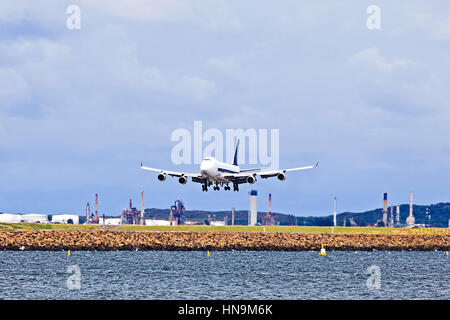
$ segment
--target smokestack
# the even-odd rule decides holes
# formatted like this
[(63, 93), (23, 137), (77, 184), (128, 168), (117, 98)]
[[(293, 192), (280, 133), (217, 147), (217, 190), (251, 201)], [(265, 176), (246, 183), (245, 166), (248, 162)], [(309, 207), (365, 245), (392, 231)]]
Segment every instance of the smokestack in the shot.
[(173, 216), (172, 207), (170, 209), (170, 218), (169, 216), (170, 225), (172, 225)]
[(98, 195), (96, 192), (95, 197), (95, 223), (98, 223), (99, 222), (98, 211)]
[(231, 217), (232, 221), (231, 219), (231, 225), (234, 225), (235, 212), (235, 208), (233, 205), (232, 210), (232, 219)]
[(86, 209), (86, 224), (88, 224), (90, 219), (90, 206), (89, 202), (87, 202)]
[(390, 209), (390, 214), (389, 227), (393, 227), (394, 225), (394, 221), (393, 208), (395, 207), (391, 206)]
[(413, 227), (415, 224), (415, 219), (413, 215), (413, 194), (414, 193), (410, 192), (410, 202), (409, 215), (407, 219), (406, 218), (406, 223), (408, 227)]
[(270, 214), (271, 212), (271, 193), (269, 193), (269, 209), (268, 210)]
[(333, 222), (335, 228), (337, 225), (336, 209), (336, 197), (334, 197), (334, 209)]
[(251, 190), (249, 193), (249, 197), (250, 207), (248, 213), (248, 225), (251, 226), (255, 226), (257, 223), (257, 191), (255, 190)]
[(409, 213), (409, 217), (413, 217), (413, 196), (411, 191), (410, 194), (410, 206)]
[(397, 205), (396, 208), (396, 226), (400, 226), (400, 205)]
[(142, 190), (141, 193), (141, 211), (140, 224), (143, 225), (144, 225), (144, 206), (143, 202), (144, 196), (144, 190)]
[(387, 222), (387, 213), (388, 215), (387, 208), (387, 193), (384, 193), (383, 204), (383, 216), (382, 220), (385, 227), (388, 225)]

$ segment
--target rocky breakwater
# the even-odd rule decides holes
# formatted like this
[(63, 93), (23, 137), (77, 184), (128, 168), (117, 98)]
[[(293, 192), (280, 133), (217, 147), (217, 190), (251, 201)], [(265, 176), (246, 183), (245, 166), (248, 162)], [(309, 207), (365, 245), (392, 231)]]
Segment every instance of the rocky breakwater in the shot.
[(69, 231), (57, 230), (0, 230), (0, 250), (137, 250), (261, 250), (284, 251), (319, 250), (322, 244), (329, 250), (450, 250), (450, 235), (398, 235), (376, 234), (328, 234), (296, 233), (269, 233), (247, 232), (158, 232), (136, 231), (89, 231), (73, 230)]

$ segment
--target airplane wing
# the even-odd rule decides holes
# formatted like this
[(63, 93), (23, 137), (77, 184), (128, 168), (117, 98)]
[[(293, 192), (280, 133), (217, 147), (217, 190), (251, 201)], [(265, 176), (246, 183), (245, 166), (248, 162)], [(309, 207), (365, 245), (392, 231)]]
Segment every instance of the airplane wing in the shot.
[(196, 177), (201, 175), (199, 174), (182, 172), (179, 172), (167, 170), (160, 169), (143, 166), (141, 166), (141, 169), (160, 173), (164, 173), (171, 176), (178, 177), (184, 176), (189, 177)]
[(263, 171), (256, 174), (260, 176), (263, 178), (267, 178), (275, 176), (278, 176), (279, 173), (284, 174), (287, 172), (304, 170), (316, 168), (319, 164), (319, 162), (318, 162), (311, 166), (300, 167), (296, 168), (285, 169), (268, 171)]
[(235, 174), (230, 174), (225, 176), (224, 178), (229, 181), (235, 183), (240, 184), (245, 183), (249, 183), (249, 181), (253, 181), (253, 184), (256, 180), (256, 177), (259, 176), (262, 178), (268, 178), (277, 176), (280, 174), (282, 175), (278, 178), (281, 180), (285, 180), (285, 173), (287, 172), (304, 170), (316, 168), (320, 162), (318, 162), (311, 166), (300, 167), (296, 168), (284, 169), (267, 171), (255, 172), (246, 172), (242, 170), (241, 173)]
[[(205, 181), (206, 180), (202, 177), (200, 173), (195, 173), (179, 172), (161, 169), (144, 166), (143, 167), (142, 162), (140, 168), (143, 170), (151, 171), (166, 175), (168, 175), (174, 177), (191, 177), (192, 181), (195, 182), (200, 183), (204, 183)], [(185, 181), (187, 181), (186, 178)]]

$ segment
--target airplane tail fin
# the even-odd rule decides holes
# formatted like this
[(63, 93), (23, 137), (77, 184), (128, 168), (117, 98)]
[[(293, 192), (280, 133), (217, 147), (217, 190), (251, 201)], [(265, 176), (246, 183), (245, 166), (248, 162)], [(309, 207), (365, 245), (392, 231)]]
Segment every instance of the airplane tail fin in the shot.
[(238, 164), (238, 154), (239, 144), (240, 140), (238, 138), (237, 143), (235, 149), (233, 164), (233, 165), (237, 166)]

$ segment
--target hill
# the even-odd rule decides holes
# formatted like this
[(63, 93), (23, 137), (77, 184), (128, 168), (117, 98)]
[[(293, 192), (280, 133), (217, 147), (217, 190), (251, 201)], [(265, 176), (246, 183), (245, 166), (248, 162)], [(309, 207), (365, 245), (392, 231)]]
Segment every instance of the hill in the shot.
[[(414, 216), (417, 224), (429, 224), (425, 216), (427, 207), (430, 213), (431, 217), (431, 227), (447, 228), (450, 217), (450, 203), (439, 203), (428, 205), (413, 205)], [(382, 208), (375, 209), (363, 212), (345, 212), (337, 214), (337, 224), (340, 226), (344, 225), (345, 219), (347, 227), (351, 225), (351, 218), (357, 226), (368, 226), (373, 225), (382, 218)], [(315, 217), (311, 216), (303, 217), (293, 217), (288, 214), (282, 213), (275, 213), (276, 220), (281, 225), (289, 225), (290, 221), (297, 225), (304, 226), (331, 226), (333, 223), (333, 215)], [(191, 210), (185, 210), (185, 219), (202, 224), (208, 219), (208, 215), (213, 220), (223, 220), (226, 216), (231, 224), (231, 210), (227, 211), (213, 211)], [(169, 219), (170, 209), (163, 209), (152, 208), (150, 209), (145, 209), (145, 214), (147, 218), (162, 219)], [(248, 221), (248, 210), (235, 210), (235, 225), (246, 225)], [(409, 213), (409, 204), (404, 204), (400, 206), (400, 222), (404, 224)], [(264, 217), (266, 212), (258, 212), (257, 219), (258, 223), (262, 223)], [(394, 211), (394, 220), (395, 218), (395, 209)]]

